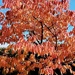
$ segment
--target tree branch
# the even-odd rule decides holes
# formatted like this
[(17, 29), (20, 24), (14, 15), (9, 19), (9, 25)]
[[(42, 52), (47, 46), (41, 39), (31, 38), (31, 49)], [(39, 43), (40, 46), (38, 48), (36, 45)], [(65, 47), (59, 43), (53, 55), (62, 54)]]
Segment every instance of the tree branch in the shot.
[(55, 35), (48, 26), (44, 24), (47, 29), (51, 32), (54, 37)]
[(46, 26), (44, 27), (48, 27), (47, 28), (52, 34), (55, 38), (55, 50), (57, 50), (57, 37), (55, 29), (53, 28), (55, 32), (55, 35), (48, 26), (44, 24)]
[(57, 35), (55, 35), (55, 42), (56, 42), (55, 46), (55, 50), (57, 50)]
[(37, 18), (33, 16), (33, 18), (37, 20), (41, 25), (41, 38), (40, 45), (43, 41), (43, 26), (42, 22), (40, 22)]
[(42, 22), (40, 22), (41, 24), (41, 44), (43, 41), (43, 26)]
[[(55, 38), (55, 50), (57, 50), (57, 38), (56, 31), (54, 27), (53, 28), (55, 32), (55, 33), (52, 32), (50, 28), (51, 27), (46, 26), (48, 25), (42, 24), (43, 23), (39, 21), (38, 20), (37, 18), (33, 16), (33, 18), (37, 20), (39, 22), (40, 22), (41, 26), (41, 44), (43, 41), (43, 25), (50, 31)], [(53, 27), (53, 22), (52, 25)]]

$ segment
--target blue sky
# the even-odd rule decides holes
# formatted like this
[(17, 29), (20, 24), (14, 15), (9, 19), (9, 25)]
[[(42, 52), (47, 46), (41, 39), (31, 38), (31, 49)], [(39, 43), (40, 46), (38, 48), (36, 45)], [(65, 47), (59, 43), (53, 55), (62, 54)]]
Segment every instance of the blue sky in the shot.
[[(70, 10), (75, 11), (75, 0), (70, 0), (70, 8), (69, 6)], [(7, 47), (9, 45), (7, 43), (3, 45), (0, 44), (0, 47)], [(0, 9), (1, 12), (5, 13), (8, 9)], [(73, 27), (70, 26), (68, 29), (68, 31), (72, 30)], [(2, 0), (0, 0), (0, 5), (4, 4), (2, 2)]]
[(2, 5), (2, 0), (0, 0), (0, 5)]
[(70, 0), (70, 10), (75, 10), (75, 0)]

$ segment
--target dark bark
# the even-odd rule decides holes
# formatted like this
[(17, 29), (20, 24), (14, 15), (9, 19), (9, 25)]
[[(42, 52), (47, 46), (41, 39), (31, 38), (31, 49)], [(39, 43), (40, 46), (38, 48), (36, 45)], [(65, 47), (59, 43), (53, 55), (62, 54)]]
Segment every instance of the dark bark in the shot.
[(41, 44), (43, 41), (43, 26), (42, 22), (40, 22), (41, 26)]

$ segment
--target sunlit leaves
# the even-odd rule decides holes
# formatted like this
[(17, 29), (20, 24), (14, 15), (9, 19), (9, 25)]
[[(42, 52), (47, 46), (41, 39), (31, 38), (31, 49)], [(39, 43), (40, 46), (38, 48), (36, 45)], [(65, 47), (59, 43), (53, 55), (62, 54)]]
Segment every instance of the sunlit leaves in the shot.
[[(27, 75), (30, 70), (35, 70), (36, 67), (40, 69), (39, 70), (40, 74), (49, 74), (53, 75), (56, 68), (60, 69), (63, 74), (66, 70), (66, 69), (71, 68), (67, 65), (63, 66), (62, 63), (64, 63), (71, 62), (75, 57), (75, 48), (74, 50), (75, 42), (75, 12), (69, 10), (69, 0), (3, 0), (3, 4), (1, 8), (9, 8), (9, 10), (5, 13), (0, 12), (0, 26), (1, 24), (0, 33), (0, 43), (6, 43), (4, 42), (10, 43), (14, 42), (14, 44), (8, 46), (5, 50), (2, 57), (1, 55), (0, 58), (0, 67), (3, 67), (3, 72), (6, 73), (12, 72), (16, 70), (19, 72), (18, 75)], [(74, 27), (70, 32), (66, 31), (68, 30), (68, 25), (70, 24)], [(28, 34), (24, 36), (23, 32), (24, 32), (27, 31), (28, 33)]]
[(4, 17), (4, 15), (1, 11), (0, 13), (0, 22), (3, 21)]

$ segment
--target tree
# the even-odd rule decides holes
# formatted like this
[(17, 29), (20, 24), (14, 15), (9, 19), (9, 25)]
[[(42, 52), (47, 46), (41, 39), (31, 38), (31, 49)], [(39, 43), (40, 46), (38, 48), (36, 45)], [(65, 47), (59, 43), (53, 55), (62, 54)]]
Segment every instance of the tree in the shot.
[[(0, 29), (0, 42), (1, 44), (6, 42), (10, 44), (5, 50), (3, 54), (0, 57), (0, 67), (3, 68), (3, 74), (13, 73), (15, 70), (18, 75), (31, 75), (29, 72), (32, 70), (38, 69), (38, 74), (42, 74), (51, 75), (55, 74), (56, 75), (56, 70), (59, 69), (60, 69), (60, 74), (62, 74), (66, 72), (66, 69), (70, 69), (70, 72), (72, 72), (74, 75), (75, 73), (74, 71), (71, 71), (71, 68), (69, 64), (75, 61), (75, 23), (75, 12), (70, 10), (69, 9), (69, 0), (3, 0), (3, 6), (1, 6), (1, 9), (7, 8), (9, 9), (5, 14), (1, 12), (0, 13), (0, 26), (2, 26), (2, 29)], [(69, 31), (67, 31), (70, 26), (73, 26), (73, 30)], [(26, 35), (22, 33), (26, 32), (27, 30), (28, 34)], [(11, 44), (12, 42), (14, 44)], [(66, 65), (63, 65), (64, 64)]]

